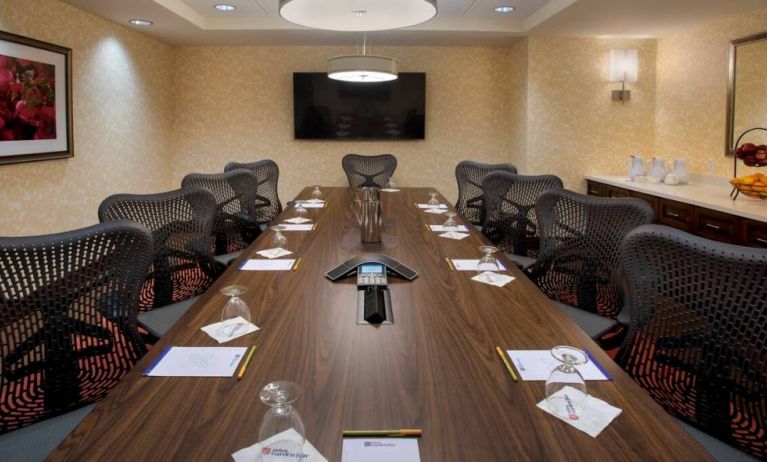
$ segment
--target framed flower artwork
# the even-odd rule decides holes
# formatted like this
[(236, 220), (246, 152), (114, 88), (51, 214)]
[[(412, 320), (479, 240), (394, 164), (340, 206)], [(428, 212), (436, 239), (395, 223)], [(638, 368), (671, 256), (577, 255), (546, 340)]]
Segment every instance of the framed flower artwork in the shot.
[(0, 164), (47, 160), (73, 156), (72, 100), (71, 79), (72, 53), (71, 49), (0, 31)]

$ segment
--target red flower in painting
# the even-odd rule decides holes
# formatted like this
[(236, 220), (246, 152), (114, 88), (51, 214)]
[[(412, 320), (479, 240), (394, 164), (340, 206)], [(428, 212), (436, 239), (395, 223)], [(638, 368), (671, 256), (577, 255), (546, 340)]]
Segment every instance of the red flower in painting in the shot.
[(0, 141), (41, 140), (56, 139), (55, 67), (49, 64), (2, 55), (0, 55)]

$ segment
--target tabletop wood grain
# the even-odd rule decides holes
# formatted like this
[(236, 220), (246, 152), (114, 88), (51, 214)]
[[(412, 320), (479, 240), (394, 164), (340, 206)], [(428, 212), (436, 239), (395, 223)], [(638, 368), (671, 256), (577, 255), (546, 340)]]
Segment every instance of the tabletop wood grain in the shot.
[[(416, 209), (415, 202), (426, 202), (430, 188), (403, 188), (400, 192), (382, 193), (385, 219), (382, 245), (361, 245), (347, 188), (323, 188), (327, 208), (307, 210), (318, 226), (313, 232), (287, 232), (288, 248), (304, 259), (297, 272), (244, 272), (234, 264), (50, 456), (49, 461), (76, 460), (144, 461), (153, 460), (231, 460), (231, 453), (256, 443), (260, 422), (267, 409), (257, 397), (262, 386), (276, 380), (291, 380), (300, 384), (304, 392), (295, 405), (305, 423), (307, 439), (330, 461), (341, 461), (342, 429), (423, 428), (419, 442), (422, 461), (597, 460), (707, 460), (709, 455), (666, 413), (508, 261), (503, 261), (517, 279), (501, 289), (469, 280), (474, 273), (450, 271), (444, 258), (477, 258), (484, 238), (474, 230), (469, 238), (459, 241), (439, 237), (424, 224), (441, 224), (446, 218)], [(589, 349), (615, 380), (610, 382), (588, 382), (590, 394), (624, 410), (622, 414), (595, 439), (535, 408), (545, 395), (543, 382), (513, 382), (494, 349), (548, 349), (561, 343)], [(228, 343), (232, 346), (259, 346), (243, 378), (146, 378), (141, 373), (165, 346), (213, 346), (217, 344), (199, 329), (218, 320), (226, 298), (218, 290), (229, 284), (243, 284), (250, 290), (243, 296), (252, 309), (253, 322), (263, 329)], [(354, 277), (334, 284), (323, 273), (354, 255), (384, 252), (421, 273), (412, 283), (389, 276), (395, 324), (376, 327), (356, 325), (356, 289)], [(269, 247), (270, 230), (245, 250), (243, 258)], [(288, 206), (279, 219), (291, 218), (295, 211)], [(309, 187), (298, 196), (309, 198)]]

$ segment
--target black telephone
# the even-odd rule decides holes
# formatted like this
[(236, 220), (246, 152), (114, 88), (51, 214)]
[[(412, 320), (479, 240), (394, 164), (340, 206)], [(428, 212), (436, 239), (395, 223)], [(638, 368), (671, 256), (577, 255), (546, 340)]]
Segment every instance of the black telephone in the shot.
[(387, 269), (397, 275), (409, 280), (416, 279), (418, 273), (393, 259), (384, 255), (367, 255), (353, 258), (327, 272), (326, 276), (334, 282), (356, 272), (357, 276), (358, 296), (358, 324), (393, 324), (393, 317), (391, 307), (387, 276)]

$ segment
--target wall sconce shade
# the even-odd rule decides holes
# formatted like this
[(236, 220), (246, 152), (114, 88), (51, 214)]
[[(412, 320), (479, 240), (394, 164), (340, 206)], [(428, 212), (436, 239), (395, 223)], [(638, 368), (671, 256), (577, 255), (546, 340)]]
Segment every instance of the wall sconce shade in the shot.
[(612, 49), (610, 52), (610, 81), (617, 82), (634, 82), (638, 80), (638, 49)]

